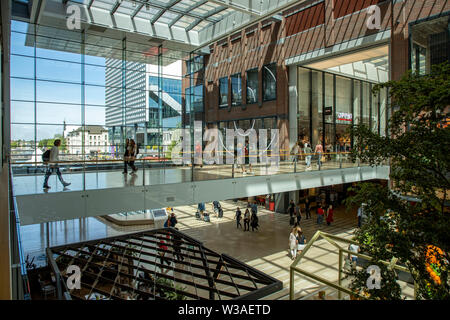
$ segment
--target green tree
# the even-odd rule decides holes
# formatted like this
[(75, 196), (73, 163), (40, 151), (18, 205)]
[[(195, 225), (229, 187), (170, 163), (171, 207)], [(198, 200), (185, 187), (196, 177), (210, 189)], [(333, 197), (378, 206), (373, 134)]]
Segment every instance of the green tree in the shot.
[[(368, 223), (363, 225), (354, 235), (361, 245), (361, 250), (374, 258), (374, 263), (382, 269), (381, 289), (367, 290), (365, 281), (369, 275), (365, 270), (353, 273), (356, 277), (351, 286), (354, 290), (367, 292), (372, 298), (387, 299), (401, 299), (395, 273), (380, 264), (380, 260), (390, 260), (394, 257), (399, 258), (398, 263), (407, 266), (416, 282), (418, 299), (450, 299), (448, 275), (450, 236), (450, 228), (447, 194), (450, 189), (449, 172), (450, 129), (446, 124), (449, 118), (450, 94), (450, 65), (446, 63), (435, 67), (429, 75), (421, 76), (409, 72), (400, 81), (392, 81), (376, 86), (374, 92), (382, 88), (388, 88), (393, 106), (393, 113), (388, 123), (389, 136), (379, 136), (364, 125), (356, 126), (350, 130), (355, 138), (355, 147), (351, 155), (376, 166), (389, 160), (391, 185), (386, 187), (371, 183), (363, 183), (358, 186), (356, 195), (347, 200), (347, 205), (359, 205), (366, 203), (365, 212), (369, 216)], [(406, 201), (405, 196), (413, 197), (417, 202)]]
[(65, 151), (67, 147), (66, 144), (66, 139), (62, 137), (63, 136), (59, 134), (55, 134), (54, 137), (55, 138), (47, 139), (43, 139), (39, 141), (38, 146), (40, 148), (49, 148), (53, 147), (54, 143), (54, 142), (56, 139), (60, 139), (61, 141), (61, 145), (60, 147), (61, 151)]

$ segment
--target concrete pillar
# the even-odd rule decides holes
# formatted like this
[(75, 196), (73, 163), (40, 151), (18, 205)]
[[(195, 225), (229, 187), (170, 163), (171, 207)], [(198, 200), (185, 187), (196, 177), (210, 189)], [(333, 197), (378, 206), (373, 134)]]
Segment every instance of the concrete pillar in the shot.
[(282, 213), (286, 213), (288, 208), (289, 202), (289, 193), (287, 192), (283, 193), (276, 193), (275, 196), (275, 212)]
[(322, 86), (325, 85), (319, 86), (322, 80), (322, 74), (313, 72), (312, 77), (311, 89), (313, 90), (312, 101), (312, 115), (311, 113), (312, 121), (312, 136), (310, 139), (311, 147), (316, 145), (319, 140), (319, 130), (321, 117), (319, 114), (319, 103), (321, 109), (322, 95)]
[(289, 89), (289, 144), (289, 150), (293, 150), (292, 149), (298, 139), (298, 123), (297, 119), (298, 109), (298, 85), (297, 66), (289, 66), (289, 77), (288, 81)]
[(10, 1), (2, 1), (0, 5), (1, 28), (0, 59), (2, 65), (0, 79), (0, 107), (3, 111), (3, 120), (0, 114), (0, 211), (0, 253), (1, 257), (0, 262), (0, 300), (8, 300), (12, 298), (12, 285), (11, 260), (10, 233), (10, 214), (9, 191), (9, 169), (7, 161), (7, 155), (10, 149), (10, 56), (9, 52), (10, 34)]

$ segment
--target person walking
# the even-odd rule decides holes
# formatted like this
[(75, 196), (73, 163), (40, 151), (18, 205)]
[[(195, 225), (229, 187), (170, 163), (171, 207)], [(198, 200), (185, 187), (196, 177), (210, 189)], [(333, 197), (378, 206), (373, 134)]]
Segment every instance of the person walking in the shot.
[(301, 210), (300, 203), (298, 203), (296, 207), (296, 222), (297, 226), (300, 226), (300, 222), (302, 217), (301, 214)]
[(198, 211), (200, 214), (202, 219), (203, 219), (206, 208), (205, 203), (198, 203)]
[(47, 190), (51, 188), (48, 186), (48, 182), (49, 178), (54, 171), (55, 171), (57, 175), (59, 180), (64, 187), (64, 188), (70, 185), (71, 183), (64, 181), (64, 180), (60, 171), (58, 163), (59, 159), (59, 149), (58, 149), (61, 144), (61, 140), (57, 138), (54, 142), (54, 146), (50, 149), (49, 154), (48, 162), (43, 161), (47, 166), (46, 174), (44, 179), (43, 188)]
[(130, 143), (130, 139), (127, 138), (125, 142), (125, 150), (123, 158), (124, 160), (124, 171), (121, 173), (126, 174), (127, 174), (127, 165), (129, 153), (129, 148), (128, 150)]
[(316, 145), (315, 152), (318, 156), (318, 166), (319, 168), (323, 165), (322, 164), (321, 160), (323, 151), (323, 147), (321, 143), (320, 143)]
[[(181, 252), (181, 247), (183, 242), (181, 237), (176, 233), (174, 233), (173, 236), (173, 244), (174, 254), (177, 260), (179, 261), (183, 261), (184, 259), (184, 258)], [(173, 228), (178, 231), (179, 229), (177, 228)]]
[(237, 225), (237, 228), (242, 228), (241, 222), (242, 214), (242, 213), (239, 207), (238, 206), (235, 214), (235, 217)]
[(305, 207), (306, 219), (310, 219), (311, 218), (310, 205), (309, 199), (307, 196), (305, 199)]
[(257, 215), (258, 209), (257, 203), (255, 199), (251, 205), (251, 213)]
[(290, 203), (288, 208), (288, 212), (290, 216), (290, 218), (289, 222), (292, 227), (295, 223), (295, 205), (293, 200), (290, 200)]
[(306, 246), (306, 239), (303, 233), (301, 228), (299, 227), (297, 227), (297, 253), (299, 254), (303, 251), (305, 246)]
[(293, 261), (296, 257), (298, 245), (297, 236), (297, 229), (295, 226), (294, 229), (293, 227), (289, 236), (289, 245), (291, 257), (291, 258)]
[(249, 168), (248, 173), (252, 173), (252, 165), (250, 161), (249, 148), (249, 144), (247, 141), (244, 146), (245, 163)]
[(134, 164), (135, 157), (137, 154), (137, 150), (135, 142), (133, 139), (130, 139), (129, 142), (127, 149), (128, 151), (127, 161), (125, 162), (126, 164), (124, 170), (124, 174), (128, 173), (127, 172), (127, 165), (129, 165), (132, 169), (132, 173), (131, 171), (130, 175), (136, 174), (135, 173), (137, 170), (136, 166)]
[(300, 143), (296, 142), (291, 151), (292, 159), (292, 163), (296, 163), (298, 162), (298, 158), (300, 150), (299, 144)]
[(258, 230), (258, 226), (259, 226), (258, 222), (258, 218), (256, 214), (257, 213), (252, 212), (251, 217), (250, 224), (252, 228), (252, 232), (256, 230), (254, 229)]
[(357, 213), (358, 223), (358, 228), (361, 228), (362, 221), (363, 209), (363, 205), (361, 205), (358, 209)]
[[(161, 270), (163, 267), (164, 263), (166, 263), (169, 267), (171, 264), (170, 260), (165, 257), (165, 255), (168, 250), (165, 240), (161, 239), (160, 240), (158, 244), (158, 253), (160, 257), (160, 264), (162, 265)], [(169, 235), (166, 236), (169, 237)]]
[(177, 223), (178, 222), (174, 212), (172, 212), (170, 218), (170, 227), (176, 228), (175, 227)]
[(324, 212), (323, 208), (322, 203), (317, 210), (317, 224), (320, 225), (323, 223), (324, 213)]
[(220, 208), (221, 206), (219, 202), (220, 201), (214, 200), (216, 201), (213, 201), (212, 205), (213, 211), (215, 214), (216, 218), (218, 217)]
[(244, 231), (249, 231), (250, 216), (250, 212), (248, 208), (246, 208), (246, 210), (244, 214)]
[(333, 218), (333, 206), (330, 204), (327, 210), (326, 215), (326, 221), (328, 226), (330, 226), (332, 221), (334, 221)]
[(311, 148), (308, 142), (306, 142), (305, 145), (304, 151), (305, 155), (306, 167), (305, 171), (311, 170), (312, 169), (311, 166), (312, 153), (313, 153)]

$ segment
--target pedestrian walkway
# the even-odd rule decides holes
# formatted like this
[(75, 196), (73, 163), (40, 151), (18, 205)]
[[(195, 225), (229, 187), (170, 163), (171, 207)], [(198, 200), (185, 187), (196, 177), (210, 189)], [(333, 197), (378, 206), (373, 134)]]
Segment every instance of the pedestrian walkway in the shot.
[[(254, 232), (236, 228), (235, 215), (235, 210), (239, 206), (244, 214), (247, 202), (220, 201), (225, 214), (222, 218), (218, 218), (214, 215), (211, 203), (206, 203), (206, 210), (210, 214), (211, 222), (195, 219), (196, 205), (174, 207), (178, 222), (176, 226), (181, 231), (204, 243), (206, 247), (218, 252), (227, 254), (283, 282), (283, 290), (266, 298), (269, 299), (289, 299), (289, 269), (292, 262), (288, 252), (288, 239), (291, 228), (288, 214), (275, 213), (258, 206), (259, 230)], [(96, 239), (144, 230), (156, 227), (162, 227), (163, 221), (153, 226), (117, 226), (103, 218), (92, 218), (80, 219), (63, 222), (54, 222), (50, 223), (49, 241), (51, 246), (74, 242)], [(312, 247), (302, 261), (301, 266), (306, 270), (331, 281), (337, 281), (338, 274), (337, 269), (338, 255), (334, 247), (322, 239)], [(319, 230), (346, 238), (351, 238), (357, 225), (356, 209), (348, 210), (342, 206), (335, 208), (334, 221), (329, 227), (325, 223), (320, 226), (316, 225), (316, 216), (313, 211), (310, 219), (302, 218), (301, 225), (305, 236), (308, 240)], [(24, 253), (29, 252), (33, 255), (43, 255), (46, 241), (45, 227), (41, 224), (22, 227)], [(315, 281), (296, 275), (295, 282), (296, 298), (315, 298), (317, 292), (324, 289), (324, 286)]]

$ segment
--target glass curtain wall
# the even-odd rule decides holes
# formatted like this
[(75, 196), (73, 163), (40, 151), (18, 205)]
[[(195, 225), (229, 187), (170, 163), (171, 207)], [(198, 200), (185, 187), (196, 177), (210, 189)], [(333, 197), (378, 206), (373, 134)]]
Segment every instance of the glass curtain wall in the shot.
[[(182, 95), (182, 62), (188, 54), (148, 44), (135, 43), (127, 40), (112, 39), (95, 35), (15, 21), (11, 23), (11, 136), (13, 161), (39, 162), (45, 149), (52, 146), (56, 138), (61, 139), (60, 160), (118, 159), (123, 156), (125, 138), (135, 139), (142, 156), (162, 157), (172, 143), (173, 131), (182, 125), (183, 102)], [(196, 85), (192, 91), (193, 105), (196, 110), (202, 110), (203, 88)], [(197, 60), (196, 65), (202, 61)]]
[(353, 147), (353, 139), (349, 134), (348, 130), (350, 126), (362, 123), (372, 127), (373, 131), (385, 135), (386, 129), (388, 97), (387, 89), (381, 89), (380, 94), (373, 95), (371, 91), (373, 84), (362, 80), (353, 79), (349, 77), (339, 76), (325, 72), (299, 67), (298, 72), (298, 127), (299, 139), (310, 141), (313, 147), (325, 141), (325, 151), (330, 152), (347, 152)]

